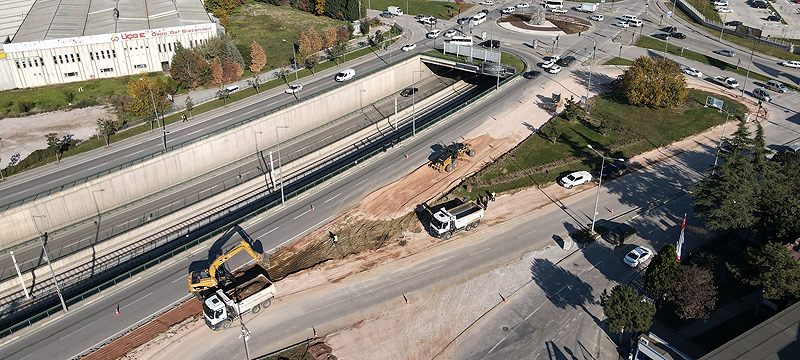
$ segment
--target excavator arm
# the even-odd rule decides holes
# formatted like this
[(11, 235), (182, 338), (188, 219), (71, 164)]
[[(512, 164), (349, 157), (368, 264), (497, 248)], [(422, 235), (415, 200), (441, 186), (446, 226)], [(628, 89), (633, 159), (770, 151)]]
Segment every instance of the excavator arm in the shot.
[(228, 238), (233, 235), (233, 231), (237, 232), (241, 237), (239, 244), (218, 257), (209, 265), (208, 269), (198, 271), (194, 271), (189, 274), (188, 281), (189, 293), (197, 293), (208, 289), (217, 287), (219, 284), (218, 273), (223, 265), (231, 258), (241, 252), (244, 251), (258, 263), (263, 263), (261, 255), (255, 252), (249, 244), (252, 240), (248, 234), (238, 225), (234, 225), (231, 229), (229, 229), (223, 237), (227, 236)]

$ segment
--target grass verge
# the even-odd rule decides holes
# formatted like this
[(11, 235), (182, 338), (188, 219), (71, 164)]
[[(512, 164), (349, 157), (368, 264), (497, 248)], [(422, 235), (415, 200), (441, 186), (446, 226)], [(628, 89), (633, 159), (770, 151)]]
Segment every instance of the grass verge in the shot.
[(615, 57), (605, 62), (604, 65), (612, 65), (629, 66), (633, 64), (633, 61), (628, 59), (617, 57)]
[[(592, 122), (569, 121), (559, 116), (551, 120), (560, 131), (560, 135), (555, 143), (535, 133), (531, 135), (514, 149), (468, 179), (452, 193), (457, 196), (472, 198), (487, 191), (504, 192), (535, 186), (544, 186), (555, 181), (561, 174), (568, 171), (585, 170), (593, 171), (600, 166), (597, 157), (587, 149), (588, 143), (613, 158), (628, 158), (671, 143), (723, 123), (726, 114), (703, 107), (707, 96), (712, 94), (699, 90), (689, 89), (689, 95), (684, 105), (673, 108), (663, 109), (640, 108), (620, 103), (608, 97), (597, 97), (592, 99)], [(747, 110), (745, 106), (729, 98), (724, 98), (726, 104), (730, 104), (733, 113), (740, 114)], [(608, 123), (615, 125), (604, 128), (592, 124), (603, 118), (608, 119)]]
[[(422, 14), (435, 17), (441, 19), (449, 19), (459, 14), (458, 8), (456, 4), (452, 2), (417, 0), (408, 0), (407, 3), (403, 1), (379, 0), (369, 0), (368, 3), (372, 10), (387, 10), (388, 6), (398, 6), (406, 13), (410, 15)], [(462, 12), (475, 5), (465, 2), (462, 6)], [(408, 9), (406, 6), (408, 3)]]
[[(698, 53), (691, 50), (687, 50), (682, 47), (674, 45), (670, 43), (667, 49), (667, 53), (679, 56), (713, 66), (723, 71), (729, 71), (734, 72), (743, 76), (747, 76), (747, 68), (734, 65), (710, 56)], [(642, 36), (637, 39), (635, 46), (641, 47), (663, 52), (666, 42), (649, 36)], [(765, 82), (773, 79), (772, 78), (750, 70), (749, 77)], [(786, 86), (795, 90), (799, 90), (796, 85), (789, 83), (785, 83)]]

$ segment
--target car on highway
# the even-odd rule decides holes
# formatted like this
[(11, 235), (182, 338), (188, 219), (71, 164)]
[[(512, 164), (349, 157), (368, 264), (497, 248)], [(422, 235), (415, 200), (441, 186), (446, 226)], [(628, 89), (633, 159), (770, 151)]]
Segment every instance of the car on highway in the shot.
[(523, 2), (516, 5), (517, 8), (529, 8), (530, 6), (531, 5), (527, 2)]
[(732, 9), (731, 9), (727, 7), (720, 7), (722, 8), (718, 8), (717, 11), (719, 13), (732, 13)]
[(763, 86), (767, 89), (778, 92), (779, 93), (785, 93), (789, 91), (787, 87), (782, 83), (776, 80), (770, 80)]
[(695, 68), (688, 67), (683, 70), (684, 74), (695, 77), (701, 78), (703, 77), (703, 73), (697, 69)]
[(624, 21), (619, 21), (614, 24), (614, 25), (621, 28), (628, 28), (629, 26), (628, 22)]
[(561, 58), (557, 61), (556, 60), (556, 64), (562, 67), (569, 67), (572, 63), (576, 61), (576, 57), (569, 55), (568, 55)]
[(652, 258), (654, 254), (653, 250), (643, 246), (637, 246), (636, 248), (627, 253), (623, 259), (624, 263), (631, 267), (635, 268)]
[(338, 73), (335, 77), (335, 81), (339, 82), (343, 82), (351, 79), (354, 78), (355, 74), (355, 70), (351, 68), (350, 69), (346, 69)]
[(416, 44), (412, 43), (411, 44), (407, 44), (401, 47), (401, 50), (405, 52), (411, 51), (415, 49), (416, 48)]
[(622, 245), (637, 233), (637, 229), (625, 223), (611, 223), (607, 226), (601, 225), (597, 230), (606, 241), (616, 246), (620, 246)]
[(294, 94), (301, 91), (303, 89), (303, 85), (301, 84), (290, 84), (288, 88), (285, 91), (286, 94)]
[(455, 36), (459, 33), (458, 31), (454, 29), (449, 29), (451, 30), (448, 30), (442, 35), (446, 38), (451, 38)]
[(429, 17), (425, 17), (417, 21), (425, 25), (432, 26), (436, 24), (438, 20), (435, 17), (431, 16), (427, 16)]
[(416, 87), (409, 87), (407, 88), (406, 88), (399, 94), (403, 97), (409, 97), (419, 91), (420, 90)]
[(572, 188), (572, 187), (581, 185), (588, 182), (592, 180), (592, 175), (587, 171), (577, 171), (570, 173), (558, 180), (559, 184), (568, 189)]
[(737, 27), (743, 24), (742, 22), (737, 20), (732, 20), (734, 21), (729, 21), (725, 23), (725, 26)]
[(426, 37), (430, 39), (433, 39), (441, 35), (441, 30), (437, 29), (433, 29), (435, 30), (432, 30), (426, 34)]
[(552, 8), (551, 7), (550, 12), (558, 14), (564, 14), (568, 12), (568, 10), (563, 8)]
[(686, 39), (686, 35), (680, 32), (676, 32), (669, 35), (668, 36), (673, 38), (680, 39)]
[(515, 12), (517, 8), (509, 6), (501, 10), (501, 13), (504, 14), (511, 14)]
[(717, 50), (714, 50), (713, 52), (720, 55), (728, 57), (734, 57), (735, 55), (736, 54), (732, 51), (727, 49), (721, 49)]
[(553, 56), (543, 57), (543, 61), (540, 66), (544, 69), (550, 68), (551, 66), (555, 65), (558, 60), (560, 60), (561, 56), (557, 55)]
[(669, 27), (662, 28), (661, 31), (665, 33), (670, 34), (674, 33), (678, 31), (677, 27), (673, 26), (667, 26)]
[(534, 79), (540, 75), (542, 73), (539, 71), (529, 71), (522, 74), (523, 78), (528, 79)]
[(488, 15), (489, 11), (488, 9), (483, 9), (479, 11), (478, 10), (478, 14), (482, 14), (480, 13), (487, 15)]
[(800, 68), (800, 61), (787, 60), (780, 63), (783, 66), (793, 68)]
[(602, 174), (601, 178), (610, 180), (618, 177), (623, 175), (628, 169), (627, 162), (625, 161), (614, 161), (606, 163), (602, 170)]
[(479, 44), (483, 47), (488, 48), (499, 48), (500, 46), (500, 41), (498, 40), (487, 40)]
[(562, 67), (560, 66), (555, 64), (551, 66), (546, 70), (546, 71), (551, 74), (558, 74), (560, 71), (561, 73)]
[(489, 6), (495, 5), (495, 1), (491, 0), (484, 0), (479, 3), (480, 5)]
[(751, 2), (751, 6), (754, 8), (767, 9), (769, 8), (769, 6), (766, 0), (755, 0)]
[(590, 21), (591, 20), (598, 21), (603, 21), (604, 19), (603, 15), (597, 14), (593, 14), (589, 16)]
[(729, 6), (729, 4), (727, 0), (715, 0), (717, 1), (713, 1), (713, 6), (718, 7), (725, 7)]
[(768, 102), (771, 102), (771, 97), (768, 91), (761, 87), (759, 87), (752, 90), (752, 95), (757, 99)]

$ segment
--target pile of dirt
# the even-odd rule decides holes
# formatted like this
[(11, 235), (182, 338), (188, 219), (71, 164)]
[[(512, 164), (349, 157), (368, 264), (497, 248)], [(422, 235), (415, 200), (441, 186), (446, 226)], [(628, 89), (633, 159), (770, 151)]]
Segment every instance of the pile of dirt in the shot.
[(571, 16), (563, 15), (547, 15), (546, 19), (561, 30), (567, 34), (575, 34), (575, 33), (588, 31), (591, 27), (591, 23), (587, 20)]

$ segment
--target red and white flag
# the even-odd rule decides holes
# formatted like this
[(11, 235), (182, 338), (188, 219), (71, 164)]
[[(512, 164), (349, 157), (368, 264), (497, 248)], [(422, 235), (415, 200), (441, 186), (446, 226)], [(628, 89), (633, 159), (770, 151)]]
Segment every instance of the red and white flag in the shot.
[(681, 260), (682, 248), (685, 238), (684, 233), (685, 235), (686, 219), (686, 214), (684, 214), (684, 217), (682, 222), (680, 235), (678, 240), (676, 252), (678, 261), (680, 261)]

